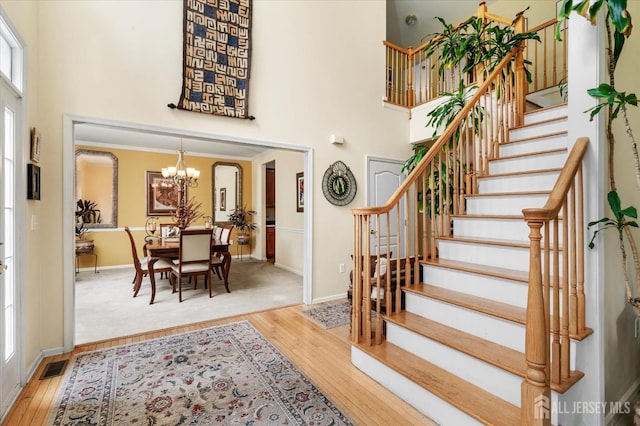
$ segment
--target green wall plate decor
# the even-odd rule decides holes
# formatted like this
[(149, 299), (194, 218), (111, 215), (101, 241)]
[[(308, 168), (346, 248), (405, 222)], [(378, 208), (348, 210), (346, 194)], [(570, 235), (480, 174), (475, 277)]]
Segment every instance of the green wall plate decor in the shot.
[(324, 173), (322, 184), (322, 188), (325, 198), (332, 204), (342, 206), (349, 204), (355, 197), (357, 189), (356, 181), (350, 169), (341, 161), (336, 161)]

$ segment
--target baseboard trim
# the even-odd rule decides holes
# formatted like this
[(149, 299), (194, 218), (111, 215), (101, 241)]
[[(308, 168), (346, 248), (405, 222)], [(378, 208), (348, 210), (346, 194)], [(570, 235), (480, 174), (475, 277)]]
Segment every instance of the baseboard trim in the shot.
[(322, 303), (327, 302), (343, 299), (346, 299), (347, 295), (346, 293), (342, 293), (338, 294), (329, 296), (324, 296), (326, 297), (312, 299), (312, 304)]
[(275, 266), (279, 268), (293, 273), (297, 275), (302, 276), (303, 274), (303, 272), (284, 265), (280, 263), (275, 262), (274, 265)]
[[(621, 402), (630, 402), (630, 408), (633, 412), (634, 401), (640, 397), (640, 378), (637, 378), (622, 396), (619, 400)], [(605, 425), (614, 425), (618, 419), (624, 415), (621, 413), (614, 413), (608, 412), (605, 417)]]

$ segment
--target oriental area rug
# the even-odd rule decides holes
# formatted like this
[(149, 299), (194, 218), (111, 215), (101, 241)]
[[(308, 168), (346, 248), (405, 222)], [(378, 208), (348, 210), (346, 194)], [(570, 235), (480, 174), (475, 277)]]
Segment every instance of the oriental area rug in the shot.
[(126, 424), (155, 425), (198, 425), (231, 424), (254, 425), (264, 424), (281, 425), (352, 425), (352, 421), (281, 353), (247, 321), (234, 323), (138, 343), (80, 354), (73, 359), (47, 425), (122, 425)]
[(351, 306), (348, 300), (347, 302), (343, 302), (325, 305), (301, 311), (302, 314), (311, 319), (324, 328), (327, 329), (350, 324)]

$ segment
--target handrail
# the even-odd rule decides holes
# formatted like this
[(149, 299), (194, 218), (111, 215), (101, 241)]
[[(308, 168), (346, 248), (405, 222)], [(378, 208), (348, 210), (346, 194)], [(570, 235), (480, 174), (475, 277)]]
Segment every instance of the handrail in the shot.
[(565, 389), (581, 377), (581, 373), (571, 372), (571, 338), (580, 338), (590, 334), (585, 325), (584, 261), (584, 229), (582, 164), (590, 141), (586, 138), (578, 138), (575, 143), (543, 208), (523, 208), (524, 219), (530, 229), (530, 256), (525, 333), (526, 374), (521, 389), (521, 424), (530, 424), (531, 419), (539, 419), (539, 402), (550, 397), (550, 389)]
[(523, 210), (524, 221), (535, 220), (549, 221), (556, 217), (563, 206), (562, 204), (567, 194), (580, 167), (588, 146), (589, 139), (585, 137), (577, 139), (565, 164), (545, 204), (542, 208), (528, 208)]
[(514, 48), (499, 64), (470, 99), (453, 121), (444, 131), (418, 165), (417, 165), (384, 205), (375, 207), (357, 208), (352, 209), (352, 214), (382, 214), (387, 212), (399, 202), (401, 198), (416, 181), (420, 175), (424, 172), (427, 166), (433, 159), (436, 154), (442, 147), (452, 136), (454, 131), (461, 125), (462, 121), (484, 94), (489, 87), (493, 84), (495, 79), (501, 74), (506, 66), (517, 54), (518, 48)]

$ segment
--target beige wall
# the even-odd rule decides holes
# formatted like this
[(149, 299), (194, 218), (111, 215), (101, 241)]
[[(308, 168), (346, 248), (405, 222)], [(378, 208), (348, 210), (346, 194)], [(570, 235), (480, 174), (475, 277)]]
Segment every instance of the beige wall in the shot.
[[(28, 365), (36, 358), (38, 349), (61, 347), (63, 340), (63, 264), (74, 261), (62, 256), (63, 237), (62, 190), (63, 114), (69, 114), (115, 120), (307, 147), (313, 150), (314, 174), (306, 178), (319, 183), (327, 166), (340, 158), (350, 166), (359, 183), (364, 179), (364, 156), (368, 154), (402, 159), (411, 153), (404, 142), (408, 138), (407, 113), (382, 109), (384, 58), (385, 4), (379, 1), (254, 1), (250, 112), (257, 120), (250, 121), (172, 110), (166, 107), (167, 103), (177, 101), (181, 90), (182, 34), (182, 1), (83, 2), (73, 1), (39, 2), (1, 2), (20, 31), (30, 37), (29, 45), (37, 49), (37, 56), (30, 61), (30, 88), (46, 87), (30, 105), (37, 105), (40, 120), (33, 114), (29, 124), (42, 130), (43, 199), (31, 207), (43, 226), (29, 235), (29, 249), (29, 272), (26, 340)], [(311, 195), (314, 206), (311, 242), (313, 249), (313, 298), (319, 298), (344, 293), (346, 289), (344, 275), (339, 273), (337, 264), (348, 263), (352, 245), (350, 208), (364, 205), (362, 190), (350, 206), (336, 207), (329, 204), (319, 190)], [(347, 142), (339, 147), (328, 144), (331, 133), (343, 134)], [(358, 16), (358, 28), (354, 31), (353, 16)]]
[[(605, 328), (604, 332), (605, 346), (605, 394), (608, 401), (618, 401), (640, 377), (640, 338), (634, 337), (634, 330), (636, 314), (625, 300), (624, 279), (620, 264), (621, 260), (616, 231), (607, 231), (604, 245), (605, 267), (605, 280), (603, 284), (605, 291)], [(622, 117), (615, 121), (614, 130), (616, 138), (615, 158), (616, 180), (623, 207), (633, 205), (640, 209), (640, 189), (636, 182), (630, 144), (623, 127)], [(640, 33), (636, 30), (627, 41), (617, 67), (616, 84), (619, 90), (640, 94), (640, 86), (638, 82), (637, 70), (640, 63)], [(640, 111), (632, 106), (629, 110), (629, 119), (637, 138), (640, 133)], [(633, 18), (637, 20), (640, 16), (640, 2), (628, 2), (628, 8)], [(632, 280), (632, 287), (634, 291), (636, 283), (634, 270), (630, 263), (627, 269)], [(636, 241), (640, 244), (640, 232), (634, 230)], [(606, 214), (611, 217), (611, 213), (607, 206)], [(631, 254), (627, 246), (627, 252), (631, 260)], [(604, 189), (609, 190), (607, 181)]]

